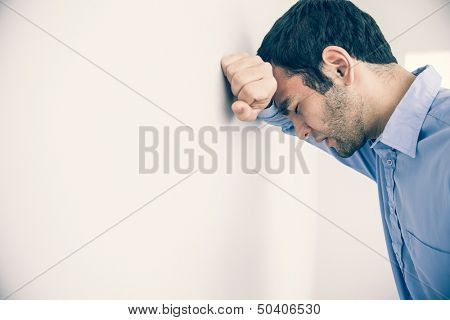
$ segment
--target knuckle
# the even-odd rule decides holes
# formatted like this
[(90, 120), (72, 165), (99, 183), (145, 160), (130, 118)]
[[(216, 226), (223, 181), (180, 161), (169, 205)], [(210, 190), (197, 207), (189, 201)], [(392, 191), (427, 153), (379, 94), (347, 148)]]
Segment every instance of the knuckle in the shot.
[(225, 70), (230, 64), (230, 60), (232, 59), (233, 55), (228, 55), (223, 57), (222, 56), (221, 63), (222, 66)]
[(224, 69), (226, 74), (228, 75), (232, 75), (231, 71), (233, 71), (232, 65), (230, 64), (229, 64), (225, 66)]
[(254, 98), (254, 94), (255, 94), (254, 90), (252, 86), (247, 85), (243, 87), (241, 91), (243, 96), (247, 98), (252, 99)]
[(232, 83), (234, 83), (236, 85), (242, 85), (244, 80), (243, 74), (239, 72), (238, 72), (233, 75), (232, 76)]
[(242, 86), (232, 81), (231, 84), (231, 89), (234, 96), (238, 96), (240, 93), (241, 87)]
[(240, 94), (240, 97), (245, 97), (249, 95), (249, 89), (247, 84), (246, 86), (242, 87)]
[(235, 63), (230, 64), (227, 69), (227, 73), (230, 77), (234, 77), (239, 71), (239, 64), (235, 62)]

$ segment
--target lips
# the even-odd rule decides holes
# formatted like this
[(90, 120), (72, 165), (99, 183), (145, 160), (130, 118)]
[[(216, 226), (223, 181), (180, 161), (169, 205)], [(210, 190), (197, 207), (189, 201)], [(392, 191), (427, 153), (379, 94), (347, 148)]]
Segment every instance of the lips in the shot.
[(334, 147), (335, 149), (336, 145), (336, 140), (331, 138), (326, 138), (326, 143), (328, 147)]

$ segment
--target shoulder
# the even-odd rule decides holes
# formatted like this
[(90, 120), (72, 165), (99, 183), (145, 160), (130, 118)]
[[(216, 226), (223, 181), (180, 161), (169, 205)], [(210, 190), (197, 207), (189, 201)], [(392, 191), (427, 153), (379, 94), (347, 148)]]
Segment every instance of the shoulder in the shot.
[(428, 117), (433, 118), (441, 123), (445, 127), (450, 127), (450, 89), (441, 88), (433, 101), (433, 102), (428, 113)]
[(450, 163), (448, 160), (448, 154), (450, 154), (450, 89), (441, 88), (432, 103), (423, 123), (418, 139), (418, 149), (421, 150), (431, 152), (437, 158), (446, 155), (445, 160)]

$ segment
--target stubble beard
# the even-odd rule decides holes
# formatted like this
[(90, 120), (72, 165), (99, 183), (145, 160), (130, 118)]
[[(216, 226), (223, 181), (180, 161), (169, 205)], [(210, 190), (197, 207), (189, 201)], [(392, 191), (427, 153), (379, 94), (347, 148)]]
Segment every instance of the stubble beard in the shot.
[(336, 140), (336, 145), (335, 149), (339, 156), (346, 158), (350, 156), (364, 145), (366, 141), (365, 128), (363, 118), (364, 102), (362, 97), (350, 93), (340, 86), (334, 85), (325, 95), (326, 99), (325, 106), (325, 123), (329, 129), (328, 136)]

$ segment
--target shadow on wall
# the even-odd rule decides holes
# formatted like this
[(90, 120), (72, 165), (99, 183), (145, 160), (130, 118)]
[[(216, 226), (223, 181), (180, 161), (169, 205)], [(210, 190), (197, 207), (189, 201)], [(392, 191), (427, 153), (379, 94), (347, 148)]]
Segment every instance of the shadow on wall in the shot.
[[(225, 95), (224, 100), (226, 104), (224, 108), (220, 108), (223, 113), (223, 116), (227, 123), (232, 122), (235, 118), (231, 108), (232, 103), (236, 100), (231, 90), (231, 86), (225, 75), (223, 75), (223, 83)], [(239, 35), (238, 40), (237, 47), (241, 49), (241, 51), (246, 52), (250, 54), (255, 54), (254, 50), (258, 47), (254, 40), (249, 36), (248, 32), (243, 32), (249, 28), (243, 27), (242, 30), (245, 30)]]

